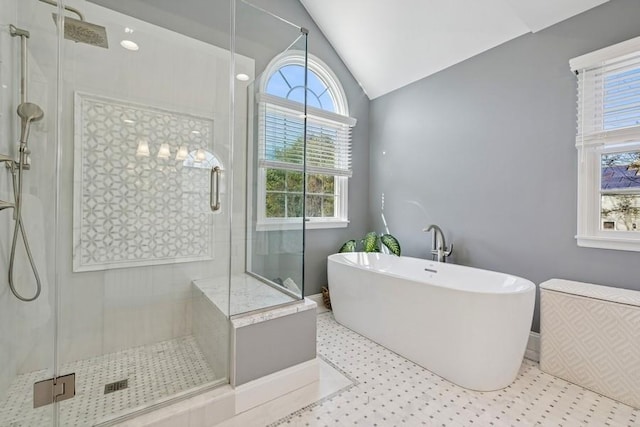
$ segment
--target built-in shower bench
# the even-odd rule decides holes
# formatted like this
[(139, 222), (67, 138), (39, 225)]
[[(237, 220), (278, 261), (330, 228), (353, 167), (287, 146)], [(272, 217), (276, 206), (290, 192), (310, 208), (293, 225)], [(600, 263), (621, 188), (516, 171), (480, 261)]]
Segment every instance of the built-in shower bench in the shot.
[(240, 386), (291, 367), (315, 361), (316, 355), (316, 303), (309, 299), (297, 300), (248, 275), (232, 277), (230, 293), (227, 279), (196, 280), (192, 282), (193, 301), (192, 322), (193, 333), (207, 360), (211, 365), (214, 372), (223, 372), (228, 369), (225, 346), (231, 346), (230, 382), (234, 386)]

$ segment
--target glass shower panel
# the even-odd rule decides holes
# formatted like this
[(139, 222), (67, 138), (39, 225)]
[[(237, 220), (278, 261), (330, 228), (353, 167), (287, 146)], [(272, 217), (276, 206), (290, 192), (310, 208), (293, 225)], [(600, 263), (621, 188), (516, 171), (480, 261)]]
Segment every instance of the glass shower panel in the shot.
[[(231, 315), (238, 314), (299, 300), (303, 294), (305, 176), (304, 172), (305, 116), (306, 35), (300, 27), (286, 21), (268, 11), (256, 7), (241, 0), (236, 1), (236, 53), (252, 58), (254, 69), (236, 60), (235, 103), (247, 104), (248, 118), (236, 118), (236, 132), (234, 143), (237, 151), (246, 152), (246, 194), (246, 236), (242, 241), (245, 251), (244, 265), (236, 264), (231, 285)], [(268, 83), (273, 74), (279, 72), (273, 67), (284, 58), (292, 59), (300, 67), (288, 82), (294, 90), (299, 89), (301, 94), (289, 108), (284, 110), (269, 100)], [(298, 156), (291, 162), (284, 162), (294, 155)]]
[(55, 269), (55, 223), (56, 183), (55, 179), (57, 146), (56, 133), (56, 68), (57, 34), (50, 16), (46, 26), (34, 19), (36, 2), (17, 0), (0, 0), (0, 126), (0, 426), (45, 426), (54, 424), (54, 405), (34, 407), (34, 383), (54, 377), (54, 327), (56, 294)]
[[(228, 295), (230, 256), (231, 173), (229, 72), (231, 56), (227, 46), (220, 48), (84, 0), (67, 0), (64, 4), (79, 10), (82, 16), (69, 9), (65, 14), (65, 38), (61, 58), (62, 69), (60, 130), (61, 134), (59, 262), (59, 288), (58, 369), (61, 374), (76, 373), (76, 397), (59, 403), (60, 425), (99, 425), (177, 397), (183, 397), (228, 382), (228, 301), (217, 300), (201, 283), (214, 283)], [(55, 31), (50, 6), (38, 2), (35, 18)]]

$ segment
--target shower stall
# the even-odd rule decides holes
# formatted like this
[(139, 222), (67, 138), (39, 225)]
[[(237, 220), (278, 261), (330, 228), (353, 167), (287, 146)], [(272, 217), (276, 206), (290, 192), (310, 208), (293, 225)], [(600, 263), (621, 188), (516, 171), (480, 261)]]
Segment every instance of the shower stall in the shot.
[[(307, 31), (261, 8), (239, 0), (212, 2), (193, 0), (155, 3), (145, 0), (119, 2), (118, 9), (107, 0), (0, 0), (0, 203), (0, 426), (69, 426), (110, 425), (225, 384), (231, 381), (230, 325), (234, 319), (277, 306), (296, 303), (303, 299), (304, 220), (294, 221), (284, 230), (264, 229), (255, 218), (263, 202), (259, 191), (262, 126), (268, 118), (260, 106), (259, 89), (268, 76), (262, 75), (272, 59), (291, 49), (306, 58)], [(303, 142), (306, 118), (301, 113), (297, 127)], [(304, 212), (304, 187), (298, 210)]]

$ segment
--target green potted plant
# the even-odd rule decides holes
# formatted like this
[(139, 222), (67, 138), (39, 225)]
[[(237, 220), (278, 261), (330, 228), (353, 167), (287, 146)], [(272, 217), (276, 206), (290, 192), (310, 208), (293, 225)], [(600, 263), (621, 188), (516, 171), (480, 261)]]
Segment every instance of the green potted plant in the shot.
[[(397, 256), (401, 256), (401, 248), (397, 239), (390, 234), (385, 234), (379, 235), (375, 232), (368, 232), (360, 242), (363, 252), (381, 252), (380, 242), (389, 250), (389, 252)], [(358, 248), (358, 242), (355, 240), (349, 240), (342, 245), (338, 252), (340, 253), (349, 252), (356, 252)]]

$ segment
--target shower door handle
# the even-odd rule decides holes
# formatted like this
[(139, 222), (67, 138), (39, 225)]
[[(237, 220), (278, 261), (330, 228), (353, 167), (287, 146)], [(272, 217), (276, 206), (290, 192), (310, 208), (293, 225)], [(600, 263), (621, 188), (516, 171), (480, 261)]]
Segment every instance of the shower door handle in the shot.
[(216, 166), (211, 169), (210, 180), (210, 207), (213, 212), (219, 211), (221, 207), (220, 198), (220, 182), (221, 168), (218, 166)]

